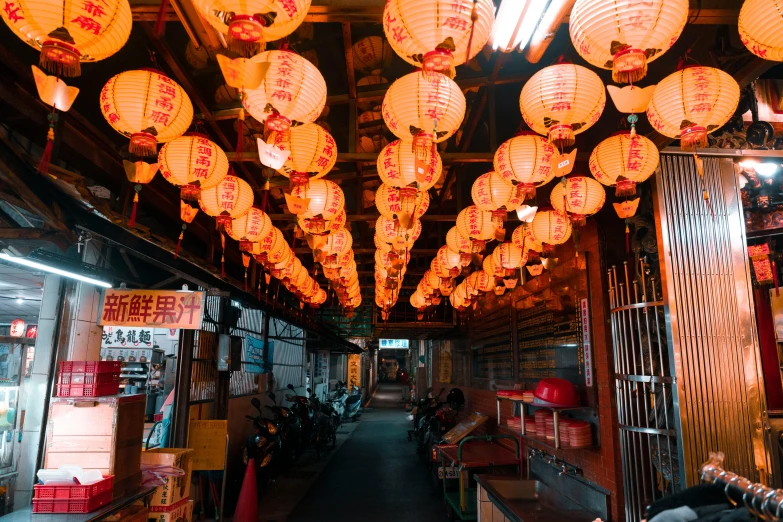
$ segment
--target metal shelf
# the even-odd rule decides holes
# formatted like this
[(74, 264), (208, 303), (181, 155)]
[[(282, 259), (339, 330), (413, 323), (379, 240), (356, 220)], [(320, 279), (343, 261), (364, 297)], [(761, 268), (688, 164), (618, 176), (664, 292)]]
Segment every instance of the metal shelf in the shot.
[[(553, 412), (554, 428), (554, 446), (547, 446), (554, 449), (562, 449), (560, 442), (560, 432), (559, 428), (560, 414), (562, 412), (572, 410), (594, 410), (595, 408), (587, 406), (565, 407), (557, 407), (541, 406), (525, 402), (523, 400), (509, 397), (496, 397), (497, 411), (497, 424), (500, 429), (510, 430), (513, 433), (520, 436), (524, 439), (534, 441), (545, 445), (549, 445), (544, 437), (544, 441), (536, 437), (526, 436), (525, 429), (525, 406), (549, 410)], [(504, 399), (520, 405), (520, 432), (518, 433), (501, 424), (500, 403)], [(595, 443), (588, 447), (596, 447)], [(573, 448), (576, 449), (584, 449), (582, 448)]]

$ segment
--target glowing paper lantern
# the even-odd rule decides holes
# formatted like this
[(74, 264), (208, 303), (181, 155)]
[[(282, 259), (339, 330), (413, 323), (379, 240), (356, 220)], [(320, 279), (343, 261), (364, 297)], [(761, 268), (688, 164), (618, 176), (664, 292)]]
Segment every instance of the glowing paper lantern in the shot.
[(507, 182), (520, 185), (521, 197), (534, 197), (536, 187), (548, 183), (555, 175), (555, 171), (551, 166), (551, 161), (557, 151), (546, 139), (532, 132), (520, 132), (514, 137), (506, 141), (497, 149), (493, 160), (495, 172)]
[(422, 226), (420, 221), (416, 220), (411, 228), (407, 229), (401, 227), (399, 221), (381, 216), (376, 220), (375, 229), (375, 234), (379, 241), (391, 245), (394, 250), (402, 250), (411, 248), (421, 234)]
[(201, 209), (207, 214), (215, 218), (219, 227), (226, 228), (231, 225), (231, 220), (239, 217), (248, 212), (253, 203), (254, 197), (253, 191), (249, 184), (236, 176), (228, 175), (215, 186), (201, 191), (199, 202)]
[(370, 36), (361, 39), (354, 43), (352, 49), (354, 68), (358, 70), (369, 72), (390, 66), (393, 58), (393, 51), (387, 40), (379, 36)]
[(298, 216), (297, 221), (298, 225), (306, 234), (317, 235), (326, 235), (331, 234), (345, 227), (347, 222), (347, 218), (344, 208), (330, 220), (325, 220), (320, 217), (310, 217)]
[(570, 221), (567, 216), (554, 210), (548, 209), (539, 211), (531, 224), (533, 236), (543, 245), (544, 254), (550, 254), (554, 252), (554, 246), (565, 243), (570, 238), (572, 230), (572, 226)]
[[(451, 268), (444, 265), (440, 260), (439, 255), (436, 255), (431, 262), (430, 267), (431, 271), (443, 279), (450, 279), (452, 276)], [(457, 275), (459, 272), (457, 270)], [(440, 251), (437, 253), (440, 254)]]
[(303, 199), (310, 200), (306, 210), (301, 216), (305, 219), (309, 219), (309, 228), (313, 229), (316, 233), (323, 232), (326, 228), (326, 223), (336, 217), (342, 212), (344, 208), (345, 200), (343, 192), (337, 184), (331, 181), (322, 179), (316, 179), (305, 184), (295, 186), (291, 193), (292, 196)]
[(326, 244), (319, 249), (329, 256), (334, 256), (336, 257), (350, 250), (352, 245), (352, 235), (348, 230), (343, 228), (339, 231), (326, 237)]
[(554, 209), (561, 213), (567, 213), (575, 226), (584, 226), (586, 218), (596, 213), (603, 207), (606, 197), (605, 191), (600, 183), (589, 177), (583, 176), (570, 176), (554, 186), (549, 197)]
[(268, 141), (282, 150), (290, 150), (290, 155), (278, 172), (289, 178), (294, 185), (306, 183), (310, 180), (321, 178), (333, 168), (337, 158), (337, 149), (333, 137), (319, 125), (313, 123), (290, 128), (290, 138), (281, 132), (273, 132), (270, 136)]
[(613, 81), (620, 83), (637, 82), (646, 75), (648, 62), (655, 60), (673, 45), (684, 28), (688, 16), (689, 0), (658, 0), (621, 4), (613, 0), (576, 0), (569, 18), (569, 31), (574, 47), (585, 60), (595, 67), (613, 70)]
[(505, 271), (499, 263), (495, 261), (494, 252), (492, 253), (494, 254), (485, 256), (482, 265), (482, 269), (487, 273), (496, 277), (501, 278), (505, 276)]
[(549, 66), (540, 70), (524, 85), (520, 97), (520, 106), (523, 118), (527, 125), (537, 133), (548, 136), (551, 143), (560, 148), (573, 145), (575, 134), (583, 132), (593, 125), (600, 117), (605, 105), (606, 97), (603, 83), (595, 73), (584, 67), (574, 64), (562, 63)]
[(526, 253), (532, 252), (543, 252), (543, 246), (541, 243), (533, 234), (531, 225), (523, 224), (516, 228), (512, 234), (512, 242)]
[(415, 72), (404, 76), (395, 81), (385, 94), (382, 106), (382, 116), (389, 130), (399, 138), (406, 140), (412, 139), (417, 157), (424, 159), (431, 149), (433, 143), (445, 141), (459, 129), (465, 113), (466, 101), (461, 89), (454, 81), (443, 75), (431, 80), (421, 72)]
[(777, 23), (781, 15), (779, 3), (775, 0), (745, 0), (739, 13), (738, 28), (741, 41), (750, 52), (763, 59), (778, 61), (783, 60), (783, 36)]
[(472, 251), (472, 244), (469, 238), (462, 236), (458, 231), (456, 226), (454, 226), (446, 233), (446, 244), (451, 251), (464, 254), (470, 254)]
[(266, 51), (254, 56), (251, 60), (263, 63), (269, 63), (269, 68), (264, 79), (256, 89), (248, 89), (243, 100), (244, 107), (257, 121), (264, 122), (266, 132), (275, 131), (287, 133), (293, 123), (301, 124), (314, 122), (322, 112), (326, 101), (326, 84), (318, 69), (307, 60), (290, 51)]
[(402, 189), (389, 186), (385, 184), (381, 184), (376, 192), (375, 199), (375, 204), (380, 214), (385, 217), (391, 219), (397, 219), (404, 218), (400, 221), (408, 221), (412, 218), (417, 219), (424, 215), (429, 207), (430, 199), (428, 192), (424, 191), (414, 191), (413, 197), (403, 197), (403, 193), (410, 188), (408, 187)]
[(491, 212), (481, 210), (476, 205), (472, 205), (462, 210), (458, 215), (456, 221), (457, 232), (464, 237), (471, 240), (473, 252), (483, 252), (487, 241), (495, 238), (496, 226)]
[(23, 319), (17, 318), (12, 321), (10, 327), (9, 335), (12, 337), (22, 337), (25, 332), (25, 323)]
[(252, 251), (252, 244), (268, 236), (272, 231), (273, 226), (271, 220), (267, 214), (261, 210), (256, 208), (250, 208), (248, 212), (232, 221), (226, 229), (227, 234), (235, 240), (239, 241), (240, 250), (247, 252)]
[(183, 135), (190, 125), (193, 117), (193, 107), (187, 95), (179, 85), (158, 71), (150, 69), (143, 69), (123, 72), (113, 77), (104, 85), (100, 95), (100, 109), (106, 120), (116, 131), (130, 139), (130, 152), (138, 156), (153, 156), (157, 151), (156, 143), (167, 143)]
[(682, 69), (668, 76), (658, 83), (647, 109), (647, 116), (654, 129), (660, 133), (671, 138), (680, 139), (681, 149), (691, 151), (708, 145), (707, 135), (725, 124), (732, 116), (739, 102), (740, 90), (736, 81), (728, 74), (716, 68), (697, 66)]
[(481, 210), (490, 211), (497, 230), (501, 228), (507, 217), (507, 213), (521, 206), (525, 199), (524, 191), (520, 185), (515, 186), (507, 182), (499, 175), (494, 172), (489, 172), (478, 177), (472, 187), (471, 193), (474, 204)]
[(513, 275), (517, 269), (524, 265), (527, 261), (527, 257), (521, 248), (517, 246), (512, 242), (503, 242), (495, 249), (491, 257), (496, 267), (505, 271), (505, 275)]
[[(461, 271), (461, 262), (459, 254), (450, 250), (445, 244), (438, 249), (437, 258), (442, 270), (448, 270), (449, 276), (454, 277), (458, 276)], [(442, 272), (438, 272), (438, 268), (430, 266), (438, 273), (444, 273)]]
[(431, 73), (442, 73), (454, 78), (456, 66), (467, 62), (483, 48), (490, 36), (494, 20), (494, 5), (491, 0), (480, 0), (473, 2), (466, 0), (388, 0), (383, 15), (383, 24), (386, 37), (392, 47), (399, 56), (413, 65)]
[(95, 62), (110, 57), (125, 45), (130, 35), (132, 20), (131, 10), (127, 0), (108, 0), (98, 3), (88, 1), (82, 2), (51, 2), (44, 0), (14, 0), (5, 2), (0, 14), (8, 27), (27, 44), (40, 51), (40, 66), (58, 77), (80, 76), (80, 62)]
[(470, 275), (467, 280), (469, 289), (472, 291), (483, 292), (491, 292), (495, 287), (495, 277), (481, 270), (477, 270)]
[(268, 42), (281, 39), (291, 34), (304, 20), (310, 6), (311, 0), (197, 0), (193, 3), (200, 15), (205, 19), (219, 32), (230, 36), (240, 42), (250, 44), (260, 42)]
[(659, 151), (653, 142), (641, 135), (637, 135), (632, 138), (630, 133), (624, 132), (615, 134), (599, 143), (591, 154), (589, 161), (589, 167), (592, 174), (598, 181), (607, 186), (615, 186), (617, 195), (621, 197), (634, 195), (636, 191), (636, 184), (644, 181), (653, 175), (659, 164)]
[[(415, 186), (420, 191), (425, 191), (434, 186), (442, 174), (442, 160), (437, 152), (431, 153), (424, 162), (418, 162), (411, 149), (411, 142), (407, 141), (396, 140), (384, 147), (379, 154), (377, 161), (377, 169), (382, 182), (392, 187), (403, 188)], [(403, 197), (414, 197), (410, 191), (403, 193)]]
[(227, 158), (223, 150), (203, 134), (187, 133), (186, 135), (175, 139), (162, 147), (158, 155), (158, 165), (164, 179), (176, 186), (180, 187), (181, 199), (188, 201), (198, 201), (201, 190), (216, 186), (226, 176), (229, 166)]

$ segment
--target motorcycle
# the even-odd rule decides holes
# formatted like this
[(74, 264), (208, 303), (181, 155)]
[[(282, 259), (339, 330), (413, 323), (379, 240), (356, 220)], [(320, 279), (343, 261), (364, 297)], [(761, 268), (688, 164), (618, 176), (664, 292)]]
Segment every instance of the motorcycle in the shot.
[[(293, 403), (291, 410), (298, 418), (300, 422), (301, 432), (300, 440), (304, 442), (304, 444), (308, 444), (310, 440), (312, 431), (312, 421), (313, 411), (310, 406), (310, 397), (301, 395), (292, 395), (288, 394), (285, 399)], [(287, 388), (296, 394), (293, 384), (288, 384)], [(308, 389), (308, 392), (312, 391)]]
[(270, 391), (267, 395), (275, 405), (273, 406), (266, 405), (265, 407), (273, 412), (274, 422), (278, 427), (280, 435), (280, 439), (279, 444), (281, 453), (284, 459), (289, 462), (295, 462), (303, 451), (302, 434), (302, 429), (300, 419), (291, 409), (283, 406), (278, 406), (276, 403), (276, 395)]
[(258, 411), (258, 415), (254, 416), (246, 416), (246, 419), (252, 422), (254, 427), (254, 433), (248, 437), (243, 452), (243, 460), (246, 464), (252, 457), (260, 468), (268, 467), (275, 458), (279, 447), (279, 428), (273, 421), (262, 417), (261, 403), (257, 398), (253, 397), (250, 402)]

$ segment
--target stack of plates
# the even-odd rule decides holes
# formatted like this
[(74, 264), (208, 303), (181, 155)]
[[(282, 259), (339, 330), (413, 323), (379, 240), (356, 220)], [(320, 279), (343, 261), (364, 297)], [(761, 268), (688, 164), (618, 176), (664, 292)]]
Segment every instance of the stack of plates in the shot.
[(545, 430), (546, 439), (551, 440), (555, 440), (554, 423), (554, 419), (551, 415), (545, 419), (545, 423), (546, 431)]
[(533, 403), (535, 399), (533, 391), (528, 390), (524, 392), (522, 396), (522, 401), (526, 403)]
[(521, 431), (521, 422), (520, 417), (511, 417), (507, 419), (507, 426), (511, 429), (515, 431)]
[(531, 436), (536, 434), (536, 422), (534, 416), (525, 416), (525, 426), (526, 434)]
[(535, 429), (537, 436), (544, 436), (546, 433), (546, 418), (552, 418), (552, 413), (546, 410), (537, 410), (534, 414), (535, 424), (536, 428)]
[(583, 448), (592, 446), (593, 442), (591, 424), (585, 421), (570, 421), (568, 429), (569, 433), (569, 445), (573, 448)]
[(561, 419), (559, 422), (559, 436), (561, 445), (568, 445), (570, 438), (570, 432), (569, 428), (572, 421), (569, 419)]

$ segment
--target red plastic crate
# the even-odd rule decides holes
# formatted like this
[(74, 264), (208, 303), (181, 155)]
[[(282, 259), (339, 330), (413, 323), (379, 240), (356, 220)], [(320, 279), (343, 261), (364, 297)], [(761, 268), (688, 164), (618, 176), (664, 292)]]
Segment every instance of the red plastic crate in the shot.
[(117, 373), (121, 372), (122, 366), (122, 361), (63, 361), (59, 363), (60, 365), (60, 373)]
[(89, 499), (94, 496), (113, 490), (113, 476), (104, 476), (104, 479), (89, 485), (67, 485), (49, 486), (36, 484), (34, 487), (34, 499), (42, 500), (51, 499), (72, 499)]
[(119, 382), (113, 383), (92, 385), (76, 384), (57, 384), (56, 397), (93, 397), (117, 395), (119, 391)]
[(84, 384), (88, 385), (97, 384), (106, 384), (119, 383), (120, 377), (120, 373), (60, 373), (59, 378), (59, 384)]
[(33, 499), (33, 513), (88, 513), (96, 510), (112, 501), (112, 492), (108, 491), (88, 499), (49, 499), (43, 500)]

